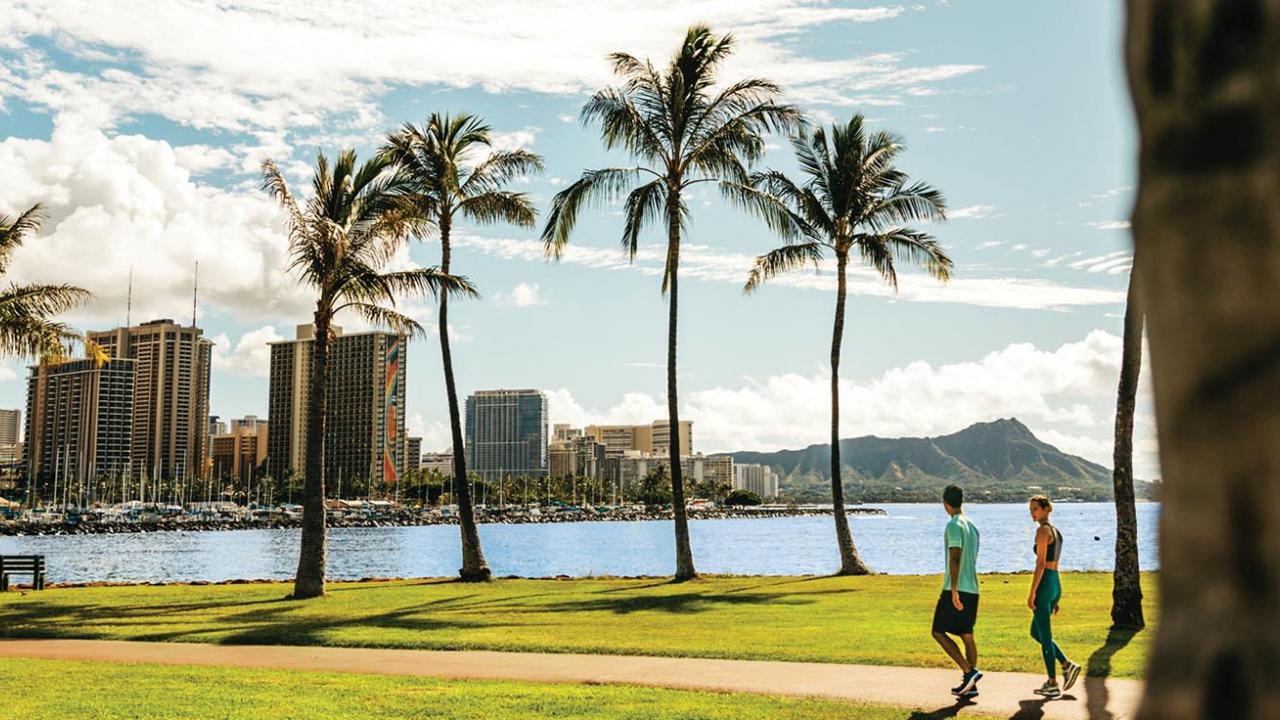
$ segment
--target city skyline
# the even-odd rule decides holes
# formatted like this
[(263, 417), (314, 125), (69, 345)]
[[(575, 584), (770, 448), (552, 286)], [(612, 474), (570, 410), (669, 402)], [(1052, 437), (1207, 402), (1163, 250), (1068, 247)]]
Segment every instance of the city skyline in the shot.
[[(93, 10), (21, 7), (0, 23), (12, 43), (0, 48), (7, 72), (0, 76), (0, 161), (15, 171), (0, 181), (0, 212), (45, 200), (51, 220), (14, 260), (20, 280), (65, 279), (95, 291), (96, 300), (68, 318), (84, 329), (120, 324), (125, 315), (128, 266), (134, 266), (134, 318), (187, 317), (195, 261), (201, 263), (199, 318), (214, 346), (211, 413), (223, 416), (266, 415), (266, 344), (307, 318), (306, 295), (284, 271), (281, 217), (257, 188), (257, 162), (270, 155), (296, 180), (316, 150), (351, 144), (367, 155), (386, 131), (433, 111), (471, 109), (491, 123), (505, 147), (527, 146), (548, 158), (548, 173), (525, 184), (541, 209), (563, 183), (608, 157), (575, 118), (587, 93), (610, 82), (604, 55), (612, 49), (665, 58), (673, 36), (697, 19), (740, 36), (739, 71), (770, 74), (814, 120), (845, 119), (856, 110), (907, 139), (904, 168), (943, 189), (952, 207), (951, 223), (931, 228), (957, 260), (956, 280), (947, 288), (906, 276), (899, 297), (864, 275), (855, 275), (845, 356), (843, 435), (922, 436), (948, 433), (975, 422), (1015, 415), (1062, 450), (1110, 465), (1111, 415), (1119, 357), (1134, 142), (1116, 47), (1121, 11), (1100, 1), (1069, 8), (930, 3), (906, 7), (796, 3), (781, 24), (777, 5), (762, 1), (733, 8), (602, 9), (568, 21), (551, 9), (532, 37), (501, 53), (505, 13), (464, 18), (467, 40), (495, 50), (499, 64), (458, 71), (441, 64), (432, 49), (364, 48), (373, 62), (356, 69), (331, 60), (333, 87), (316, 88), (300, 70), (316, 60), (297, 47), (271, 79), (249, 75), (234, 53), (243, 18), (234, 2), (186, 23), (157, 9), (168, 43), (144, 42), (133, 29)], [(578, 426), (646, 422), (663, 415), (662, 304), (654, 274), (655, 237), (647, 237), (634, 267), (616, 249), (621, 220), (608, 210), (583, 219), (583, 243), (556, 266), (542, 261), (535, 231), (461, 229), (457, 269), (479, 284), (486, 299), (453, 308), (459, 390), (519, 384), (548, 392), (550, 420)], [(703, 451), (772, 450), (825, 442), (830, 276), (798, 274), (749, 298), (738, 292), (753, 255), (777, 243), (755, 223), (709, 194), (696, 202), (682, 308), (682, 416), (697, 421)], [(413, 342), (406, 422), (428, 452), (448, 449), (447, 420), (434, 338)], [(320, 7), (313, 25), (264, 10), (257, 22), (300, 42), (337, 19)], [(1138, 412), (1137, 475), (1158, 477), (1146, 390)], [(22, 407), (25, 371), (12, 360), (0, 369), (0, 406)], [(415, 242), (398, 264), (433, 264), (437, 246)], [(792, 169), (786, 140), (772, 137), (766, 165)], [(1055, 32), (1035, 41), (1006, 31), (1016, 25), (1053, 25)], [(392, 34), (401, 7), (382, 7), (374, 36)], [(199, 95), (176, 92), (196, 66), (204, 71)], [(552, 26), (557, 18), (575, 33), (571, 44)], [(430, 325), (432, 307), (407, 308)], [(1081, 60), (1068, 68), (1054, 64), (1065, 53)], [(405, 33), (435, 33), (409, 23)]]

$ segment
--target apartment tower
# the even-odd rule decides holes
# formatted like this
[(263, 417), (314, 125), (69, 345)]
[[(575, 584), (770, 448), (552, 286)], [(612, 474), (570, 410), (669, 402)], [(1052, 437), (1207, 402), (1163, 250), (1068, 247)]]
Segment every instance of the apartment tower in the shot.
[[(335, 336), (329, 344), (329, 377), (326, 386), (325, 476), (327, 489), (354, 480), (372, 479), (375, 486), (390, 490), (409, 467), (405, 415), (407, 342), (404, 336), (386, 332), (343, 333), (340, 327), (332, 326)], [(314, 328), (311, 324), (297, 326), (296, 340), (271, 342), (269, 389), (267, 470), (277, 475), (292, 471), (304, 473), (307, 447), (305, 429)]]
[(210, 366), (213, 343), (204, 338), (200, 327), (179, 325), (170, 319), (158, 319), (135, 326), (87, 333), (89, 340), (100, 346), (109, 357), (132, 360), (134, 375), (130, 476), (151, 479), (187, 479), (199, 475), (208, 451)]
[(465, 429), (468, 469), (479, 474), (485, 481), (509, 476), (518, 477), (542, 477), (548, 473), (548, 399), (542, 391), (530, 389), (477, 391), (466, 399)]

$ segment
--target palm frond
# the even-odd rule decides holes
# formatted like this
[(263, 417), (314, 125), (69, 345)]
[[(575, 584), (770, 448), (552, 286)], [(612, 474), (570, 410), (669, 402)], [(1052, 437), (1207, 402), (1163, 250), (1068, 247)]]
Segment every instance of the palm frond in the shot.
[(352, 303), (345, 307), (358, 313), (364, 319), (372, 325), (385, 328), (397, 334), (404, 335), (412, 340), (426, 336), (425, 330), (420, 323), (409, 316), (386, 307), (369, 303)]
[(768, 280), (785, 273), (809, 265), (818, 268), (823, 257), (824, 244), (814, 241), (788, 244), (757, 257), (743, 290), (747, 294), (754, 292)]
[[(605, 168), (607, 169), (585, 171), (579, 179), (555, 195), (541, 236), (546, 254), (550, 258), (559, 259), (576, 224), (578, 212), (585, 206), (598, 206), (618, 198), (627, 188), (638, 180), (645, 168)], [(656, 175), (655, 171), (647, 170)]]
[(667, 196), (665, 180), (655, 179), (632, 190), (627, 197), (624, 208), (624, 228), (622, 238), (622, 245), (630, 260), (634, 260), (638, 250), (640, 233), (649, 224), (661, 218)]
[(457, 209), (470, 219), (478, 223), (491, 224), (498, 222), (506, 222), (521, 227), (533, 227), (536, 222), (536, 210), (526, 194), (516, 192), (495, 190), (463, 199)]
[(0, 277), (4, 274), (7, 270), (14, 251), (23, 244), (27, 236), (37, 233), (46, 217), (42, 205), (38, 203), (11, 219), (8, 215), (0, 214)]

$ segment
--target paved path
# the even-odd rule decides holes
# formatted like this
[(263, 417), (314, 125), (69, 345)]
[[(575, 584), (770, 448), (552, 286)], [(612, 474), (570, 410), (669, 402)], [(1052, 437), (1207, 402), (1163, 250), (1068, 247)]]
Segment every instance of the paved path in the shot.
[(925, 709), (920, 720), (982, 715), (1023, 719), (1116, 720), (1133, 717), (1143, 684), (1130, 680), (1081, 678), (1076, 687), (1062, 699), (1047, 702), (1030, 692), (1044, 681), (1034, 674), (990, 672), (980, 683), (980, 697), (970, 704), (958, 705), (948, 691), (959, 679), (959, 672), (951, 670), (839, 664), (596, 655), (279, 646), (220, 645), (92, 640), (0, 640), (0, 657), (251, 667), (317, 671), (334, 671), (463, 679), (497, 679), (546, 682), (631, 684), (708, 691), (725, 691), (841, 699)]

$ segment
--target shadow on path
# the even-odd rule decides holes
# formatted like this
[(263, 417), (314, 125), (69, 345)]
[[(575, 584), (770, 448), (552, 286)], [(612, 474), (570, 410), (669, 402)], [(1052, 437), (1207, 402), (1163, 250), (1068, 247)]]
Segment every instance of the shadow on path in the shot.
[(1106, 687), (1106, 679), (1111, 675), (1111, 661), (1113, 656), (1128, 645), (1139, 630), (1131, 627), (1112, 627), (1103, 645), (1093, 652), (1088, 660), (1086, 671), (1087, 675), (1084, 681), (1087, 695), (1087, 708), (1090, 720), (1113, 720), (1113, 716), (1107, 708), (1109, 700), (1109, 692)]

